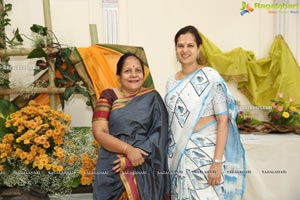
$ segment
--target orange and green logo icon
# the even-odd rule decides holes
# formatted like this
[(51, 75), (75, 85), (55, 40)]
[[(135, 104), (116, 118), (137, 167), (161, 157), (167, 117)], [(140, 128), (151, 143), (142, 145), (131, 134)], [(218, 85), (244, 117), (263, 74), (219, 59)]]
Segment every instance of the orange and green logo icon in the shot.
[(242, 11), (240, 12), (241, 16), (242, 16), (247, 13), (253, 12), (254, 10), (251, 6), (244, 1), (242, 3), (242, 8), (240, 10)]

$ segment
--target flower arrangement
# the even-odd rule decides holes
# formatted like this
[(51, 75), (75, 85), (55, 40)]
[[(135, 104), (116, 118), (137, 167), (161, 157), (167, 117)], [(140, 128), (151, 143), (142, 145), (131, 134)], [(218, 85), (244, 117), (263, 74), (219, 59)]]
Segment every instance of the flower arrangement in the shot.
[(251, 110), (248, 110), (244, 111), (239, 111), (237, 115), (236, 121), (237, 125), (241, 125), (245, 124), (250, 125), (256, 125), (261, 124), (261, 121), (256, 119), (257, 118), (252, 117), (251, 112)]
[(60, 111), (53, 110), (47, 105), (41, 105), (31, 100), (27, 106), (15, 112), (10, 114), (5, 123), (5, 126), (8, 131), (0, 140), (0, 183), (10, 187), (18, 186), (27, 189), (37, 186), (49, 193), (61, 195), (71, 192), (71, 188), (81, 185), (90, 185), (93, 181), (93, 171), (95, 171), (95, 166), (97, 158), (97, 153), (98, 145), (93, 140), (90, 133), (90, 128), (85, 128), (84, 132), (78, 128), (70, 128), (70, 115), (64, 113)]
[(280, 100), (270, 100), (274, 103), (272, 103), (272, 108), (268, 114), (269, 121), (274, 124), (277, 125), (297, 126), (300, 125), (300, 115), (299, 111), (296, 107), (291, 105), (293, 101), (292, 97), (289, 97), (288, 100), (284, 100), (283, 97), (283, 93), (281, 92), (278, 93), (278, 99)]

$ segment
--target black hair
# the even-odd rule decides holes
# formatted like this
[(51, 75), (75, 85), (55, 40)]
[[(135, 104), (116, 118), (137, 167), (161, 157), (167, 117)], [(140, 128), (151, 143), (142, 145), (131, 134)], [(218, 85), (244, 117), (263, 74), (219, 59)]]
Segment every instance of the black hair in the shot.
[(143, 62), (138, 56), (133, 53), (129, 52), (126, 52), (128, 53), (123, 54), (118, 61), (117, 66), (117, 70), (116, 74), (119, 75), (121, 75), (121, 70), (122, 72), (123, 65), (125, 61), (128, 57), (134, 57), (138, 59), (142, 67), (143, 75), (144, 73), (144, 67)]
[(198, 29), (191, 25), (188, 26), (186, 26), (180, 29), (176, 34), (174, 39), (175, 43), (175, 47), (177, 45), (178, 39), (180, 36), (181, 35), (188, 33), (190, 33), (194, 36), (198, 49), (202, 43), (202, 39), (200, 35)]

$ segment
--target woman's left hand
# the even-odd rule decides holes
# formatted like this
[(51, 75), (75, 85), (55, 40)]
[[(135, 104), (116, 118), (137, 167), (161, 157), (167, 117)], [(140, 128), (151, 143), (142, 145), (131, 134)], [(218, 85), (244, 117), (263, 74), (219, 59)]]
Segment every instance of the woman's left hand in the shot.
[(209, 171), (208, 177), (208, 181), (209, 185), (212, 185), (213, 186), (220, 183), (221, 182), (222, 172), (222, 163), (213, 163), (210, 168)]
[(120, 172), (120, 159), (122, 158), (119, 158), (112, 163), (115, 165), (112, 169), (114, 172)]

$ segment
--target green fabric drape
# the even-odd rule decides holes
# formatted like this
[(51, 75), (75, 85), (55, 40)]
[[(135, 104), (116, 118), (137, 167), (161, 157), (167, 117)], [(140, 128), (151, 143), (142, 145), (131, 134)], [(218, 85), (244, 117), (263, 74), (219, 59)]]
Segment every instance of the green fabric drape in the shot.
[(269, 51), (269, 57), (263, 58), (256, 60), (254, 53), (251, 51), (246, 51), (241, 48), (236, 48), (228, 52), (223, 52), (214, 44), (210, 41), (201, 33), (200, 34), (203, 40), (203, 44), (201, 47), (201, 56), (205, 57), (209, 65), (216, 69), (223, 77), (227, 82), (232, 81), (238, 83), (238, 88), (249, 100), (253, 105), (266, 106), (271, 105), (271, 99), (278, 99), (277, 94), (279, 92), (283, 92), (285, 100), (289, 97), (293, 97), (293, 105), (300, 107), (300, 68), (295, 58), (281, 35), (278, 35), (274, 40)]

